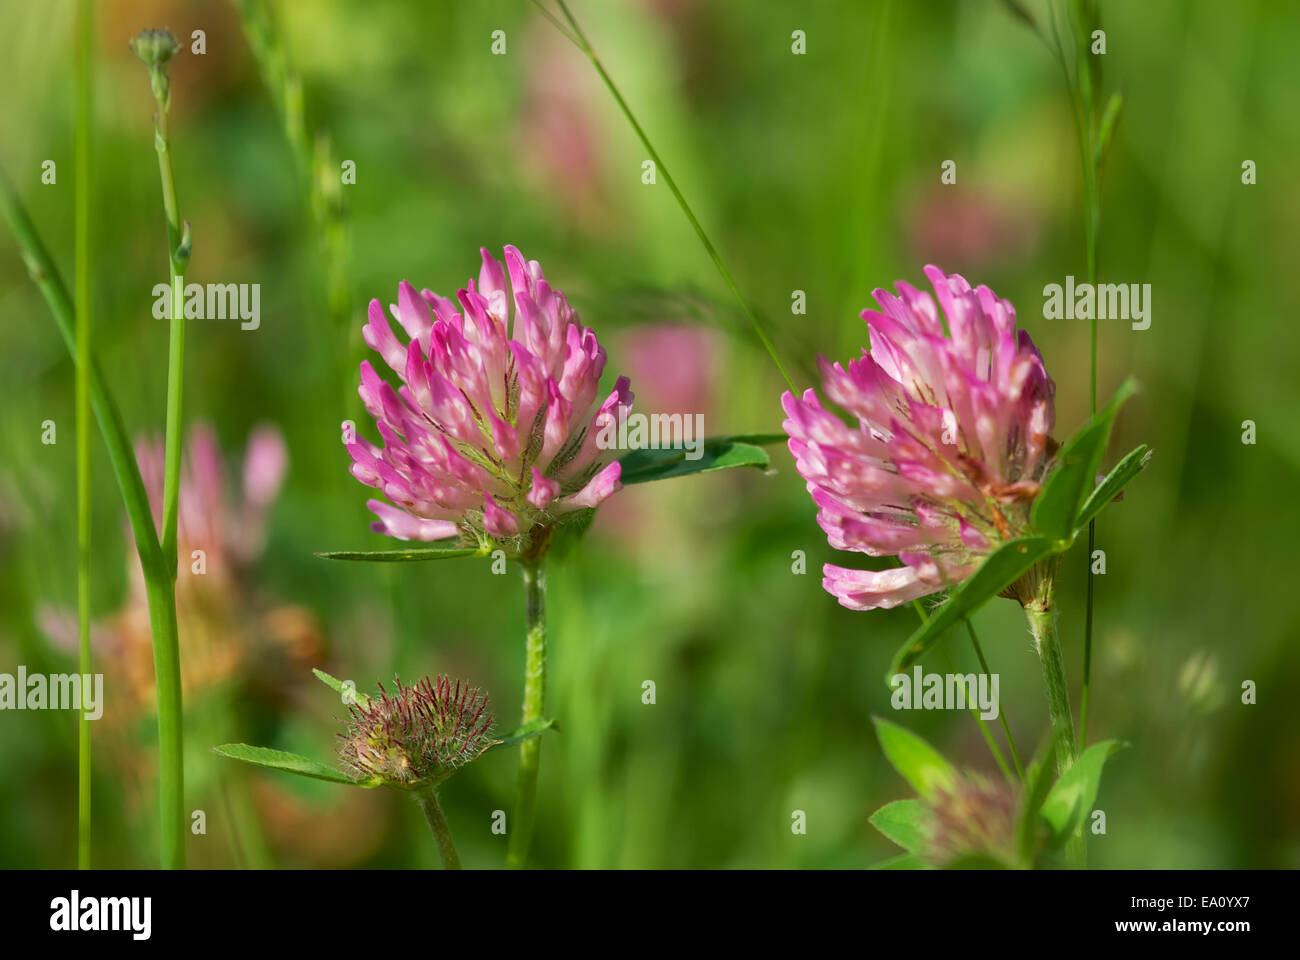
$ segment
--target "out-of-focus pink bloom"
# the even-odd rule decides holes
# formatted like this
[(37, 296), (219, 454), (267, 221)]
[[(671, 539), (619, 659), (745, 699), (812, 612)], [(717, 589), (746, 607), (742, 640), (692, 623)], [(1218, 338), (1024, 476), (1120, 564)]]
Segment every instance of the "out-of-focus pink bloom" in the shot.
[(1023, 200), (998, 199), (952, 186), (931, 185), (911, 206), (905, 217), (909, 246), (920, 256), (942, 262), (955, 262), (971, 267), (1024, 261), (1037, 243), (1036, 216)]
[(788, 391), (782, 397), (790, 450), (818, 509), (818, 520), (833, 547), (878, 556), (896, 555), (905, 566), (876, 572), (825, 565), (823, 586), (850, 609), (888, 608), (944, 590), (964, 579), (1003, 541), (1027, 531), (1030, 507), (1056, 443), (1049, 437), (1054, 423), (1053, 384), (1026, 330), (1016, 331), (1014, 308), (983, 285), (974, 289), (961, 277), (926, 266), (947, 323), (946, 331), (931, 297), (900, 281), (897, 296), (879, 289), (874, 292), (882, 311), (864, 310), (871, 348), (846, 368), (820, 359), (826, 396), (859, 420), (852, 428), (822, 406), (811, 388), (799, 399)]
[[(184, 449), (178, 503), (178, 558), (177, 607), (183, 651), (182, 681), (187, 693), (210, 686), (235, 673), (252, 647), (252, 639), (273, 641), (306, 662), (318, 656), (319, 634), (309, 615), (292, 607), (275, 606), (254, 631), (246, 625), (248, 610), (255, 606), (250, 590), (239, 574), (257, 558), (263, 548), (266, 516), (281, 487), (287, 468), (287, 453), (280, 430), (266, 424), (255, 429), (249, 440), (242, 469), (242, 491), (232, 496), (216, 435), (208, 425), (193, 426)], [(154, 670), (145, 581), (134, 548), (128, 554), (129, 595), (123, 607), (108, 619), (92, 624), (92, 643), (108, 674), (142, 709), (153, 697)], [(138, 439), (135, 452), (156, 525), (161, 522), (164, 479), (164, 450), (161, 438)], [(42, 612), (42, 623), (51, 640), (66, 649), (77, 648), (76, 612), (48, 608)], [(124, 708), (121, 718), (135, 715)]]
[[(178, 552), (182, 564), (189, 562), (193, 550), (202, 550), (209, 584), (225, 582), (233, 568), (247, 564), (260, 553), (264, 545), (264, 529), (267, 510), (279, 492), (287, 467), (287, 452), (279, 428), (264, 424), (255, 429), (249, 439), (242, 470), (242, 495), (234, 504), (228, 503), (225, 468), (215, 434), (209, 425), (193, 426), (184, 449), (178, 501)], [(160, 437), (136, 442), (136, 454), (156, 525), (161, 523), (164, 479), (164, 446)], [(140, 594), (143, 598), (143, 579), (133, 558)]]
[(637, 327), (620, 338), (621, 350), (631, 372), (636, 379), (643, 403), (642, 407), (665, 413), (699, 413), (711, 419), (718, 337), (715, 330), (680, 324), (663, 323)]
[(612, 392), (596, 406), (598, 384), (607, 357), (593, 332), (581, 325), (562, 293), (548, 284), (537, 261), (526, 261), (514, 246), (505, 247), (505, 268), (484, 249), (477, 287), (472, 279), (454, 301), (403, 282), (391, 311), (408, 339), (399, 341), (378, 299), (371, 301), (364, 337), (403, 383), (397, 390), (379, 376), (367, 360), (361, 364), (360, 394), (385, 444), (381, 449), (360, 438), (348, 446), (355, 478), (382, 491), (392, 504), (370, 499), (367, 505), (378, 517), (373, 530), (405, 540), (437, 540), (458, 535), (472, 542), (485, 534), (525, 550), (534, 531), (577, 509), (593, 508), (620, 488), (620, 464), (597, 442), (602, 430), (617, 429), (632, 407), (628, 378), (619, 377)]
[(611, 228), (615, 222), (602, 172), (607, 153), (601, 138), (601, 120), (596, 105), (600, 103), (597, 94), (585, 82), (583, 59), (574, 57), (571, 44), (549, 24), (538, 21), (528, 39), (525, 66), (524, 91), (526, 101), (519, 115), (519, 148), (530, 158), (528, 168), (540, 179), (543, 189), (579, 222), (592, 227)]

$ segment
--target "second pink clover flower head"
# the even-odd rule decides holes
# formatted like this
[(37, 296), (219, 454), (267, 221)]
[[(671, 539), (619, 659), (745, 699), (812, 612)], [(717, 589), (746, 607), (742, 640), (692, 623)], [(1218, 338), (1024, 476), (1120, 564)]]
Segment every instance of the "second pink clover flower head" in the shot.
[(1028, 532), (1030, 508), (1056, 446), (1050, 435), (1054, 424), (1053, 384), (1026, 330), (1016, 330), (1014, 307), (983, 285), (973, 289), (961, 276), (925, 267), (942, 309), (946, 328), (930, 295), (899, 281), (897, 296), (880, 288), (874, 292), (881, 311), (866, 310), (870, 348), (846, 367), (820, 359), (825, 395), (858, 419), (852, 427), (824, 408), (811, 388), (800, 399), (788, 391), (782, 397), (790, 450), (818, 510), (818, 521), (833, 548), (876, 556), (897, 556), (904, 566), (875, 572), (825, 564), (823, 586), (846, 607), (858, 610), (893, 607), (950, 588), (969, 576), (1000, 543)]

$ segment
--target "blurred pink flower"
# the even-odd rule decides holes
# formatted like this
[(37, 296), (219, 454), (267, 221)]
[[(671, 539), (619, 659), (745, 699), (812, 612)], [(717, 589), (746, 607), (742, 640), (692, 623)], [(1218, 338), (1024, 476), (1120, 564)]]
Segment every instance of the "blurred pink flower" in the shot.
[(700, 413), (711, 419), (716, 360), (718, 352), (718, 336), (715, 330), (680, 324), (660, 323), (635, 328), (621, 336), (620, 344), (630, 370), (638, 383), (644, 407), (646, 403), (655, 411), (669, 413)]
[(946, 331), (930, 296), (900, 281), (898, 297), (879, 289), (874, 292), (882, 312), (864, 310), (871, 348), (845, 368), (820, 358), (826, 395), (858, 419), (855, 429), (824, 408), (811, 388), (799, 399), (789, 392), (782, 395), (790, 450), (818, 509), (818, 520), (832, 547), (878, 556), (897, 555), (904, 567), (875, 572), (825, 565), (823, 587), (850, 609), (888, 608), (944, 590), (968, 576), (999, 543), (1027, 531), (1030, 509), (1055, 443), (1049, 436), (1054, 423), (1053, 384), (1027, 332), (1016, 330), (1014, 308), (983, 285), (973, 290), (962, 277), (925, 267), (948, 323)]
[[(238, 672), (256, 645), (263, 652), (272, 647), (288, 652), (292, 659), (310, 663), (319, 658), (320, 634), (310, 614), (295, 607), (276, 605), (254, 622), (249, 612), (257, 607), (246, 579), (240, 576), (260, 554), (264, 546), (266, 515), (279, 492), (287, 469), (287, 450), (278, 427), (259, 425), (250, 436), (242, 467), (242, 490), (232, 499), (226, 480), (225, 466), (213, 429), (203, 424), (191, 429), (185, 446), (178, 503), (178, 576), (175, 590), (182, 646), (182, 682), (187, 694), (213, 685)], [(151, 633), (145, 584), (137, 553), (132, 548), (127, 555), (129, 594), (120, 610), (92, 625), (92, 641), (98, 663), (140, 711), (152, 701), (154, 677)], [(161, 522), (164, 466), (163, 440), (155, 438), (137, 440), (136, 455), (156, 525)], [(66, 650), (76, 650), (78, 638), (76, 612), (46, 607), (41, 614), (42, 627), (53, 642)], [(125, 708), (114, 714), (124, 721), (136, 714)]]
[(367, 360), (361, 364), (360, 394), (385, 444), (381, 449), (360, 438), (348, 446), (355, 478), (382, 491), (392, 504), (372, 499), (366, 504), (380, 518), (371, 529), (400, 539), (430, 541), (456, 536), (476, 542), (483, 533), (527, 550), (534, 530), (547, 527), (567, 512), (594, 507), (620, 488), (620, 465), (596, 442), (601, 429), (617, 427), (630, 411), (633, 398), (627, 377), (620, 377), (608, 397), (591, 413), (607, 354), (592, 331), (583, 327), (562, 293), (548, 284), (537, 261), (526, 262), (516, 247), (505, 247), (506, 269), (484, 249), (478, 283), (457, 292), (458, 303), (403, 281), (391, 312), (410, 340), (404, 344), (396, 337), (379, 301), (372, 299), (363, 336), (404, 383), (398, 390), (379, 377)]
[(964, 191), (954, 186), (930, 185), (920, 197), (910, 203), (904, 217), (909, 245), (920, 256), (943, 262), (956, 262), (969, 266), (985, 266), (995, 263), (1013, 263), (1023, 261), (1033, 250), (1038, 238), (1037, 218), (1022, 199), (995, 198), (981, 193)]
[[(227, 502), (225, 469), (215, 434), (209, 426), (202, 424), (192, 427), (184, 450), (178, 502), (178, 552), (183, 564), (196, 548), (204, 551), (207, 576), (224, 582), (233, 568), (245, 565), (258, 556), (264, 545), (264, 530), (267, 511), (279, 492), (287, 467), (287, 454), (282, 434), (275, 426), (261, 425), (250, 435), (242, 469), (242, 497), (233, 506)], [(156, 438), (136, 442), (136, 454), (156, 525), (161, 524), (164, 474), (164, 452), (162, 439)], [(134, 561), (140, 597), (143, 601), (144, 582)]]

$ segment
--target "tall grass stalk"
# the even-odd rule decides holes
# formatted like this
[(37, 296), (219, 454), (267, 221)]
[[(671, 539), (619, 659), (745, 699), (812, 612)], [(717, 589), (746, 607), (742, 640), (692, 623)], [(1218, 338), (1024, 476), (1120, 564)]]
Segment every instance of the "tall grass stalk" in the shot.
[(542, 5), (541, 0), (532, 0), (544, 16), (587, 56), (622, 113), (643, 145), (709, 255), (722, 278), (736, 299), (760, 342), (774, 363), (790, 390), (795, 391), (795, 386), (778, 355), (772, 342), (747, 300), (741, 293), (733, 277), (661, 158), (597, 55), (564, 0), (556, 0), (568, 24), (568, 30)]
[[(91, 124), (94, 20), (93, 0), (79, 0), (77, 7), (76, 56), (77, 63), (74, 194), (75, 198), (75, 277), (76, 297), (75, 336), (77, 357), (91, 357), (92, 300), (91, 295), (91, 255), (89, 237)], [(91, 493), (90, 366), (85, 362), (76, 363), (75, 391), (77, 536), (78, 540), (77, 589), (79, 652), (79, 673), (85, 678), (93, 673), (90, 624), (91, 531)], [(91, 722), (82, 711), (78, 724), (78, 868), (91, 868), (92, 814), (91, 778), (92, 768)]]
[(243, 31), (279, 119), (310, 208), (312, 222), (324, 265), (325, 298), (331, 325), (338, 336), (334, 342), (342, 344), (342, 353), (334, 360), (339, 366), (345, 392), (343, 403), (345, 414), (359, 407), (355, 381), (356, 369), (364, 347), (359, 325), (352, 323), (352, 295), (348, 274), (349, 238), (342, 192), (341, 171), (328, 136), (319, 130), (313, 134), (307, 123), (302, 79), (291, 65), (265, 0), (230, 0), (242, 22)]
[(176, 193), (169, 126), (170, 90), (165, 67), (167, 56), (154, 63), (148, 63), (156, 106), (154, 147), (157, 157), (166, 229), (171, 290), (164, 451), (163, 509), (160, 536), (161, 570), (145, 584), (151, 608), (156, 605), (169, 620), (161, 639), (155, 631), (154, 648), (160, 747), (160, 815), (162, 823), (162, 859), (164, 868), (182, 868), (185, 862), (183, 736), (183, 710), (178, 631), (176, 625), (175, 589), (178, 570), (178, 513), (183, 434), (182, 411), (185, 343), (184, 274), (190, 255), (189, 223), (181, 223)]

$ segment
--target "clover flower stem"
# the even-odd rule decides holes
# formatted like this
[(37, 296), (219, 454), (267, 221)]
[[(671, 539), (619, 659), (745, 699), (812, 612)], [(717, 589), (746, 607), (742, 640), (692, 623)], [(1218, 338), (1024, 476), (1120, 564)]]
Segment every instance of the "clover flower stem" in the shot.
[[(91, 82), (93, 47), (93, 0), (80, 0), (77, 6), (77, 51), (75, 161), (75, 316), (77, 355), (83, 358), (91, 357), (91, 319), (89, 217)], [(75, 399), (77, 486), (78, 587), (79, 673), (88, 677), (93, 671), (90, 635), (91, 523), (91, 443), (90, 362), (76, 364)], [(82, 713), (78, 726), (78, 869), (91, 868), (91, 721)]]
[[(539, 560), (522, 562), (526, 594), (527, 628), (523, 706), (520, 723), (524, 725), (543, 718), (546, 672), (545, 577)], [(506, 864), (508, 868), (519, 869), (525, 866), (531, 839), (540, 754), (540, 737), (522, 742), (517, 781), (515, 811), (511, 828)]]
[(446, 819), (438, 802), (434, 788), (430, 787), (416, 792), (416, 798), (436, 841), (445, 870), (461, 870), (462, 866), (453, 842)]
[(1044, 597), (1032, 601), (1024, 608), (1041, 664), (1046, 688), (1058, 775), (1064, 773), (1074, 762), (1076, 754), (1072, 717), (1057, 624), (1057, 615), (1049, 589)]
[[(1034, 596), (1024, 607), (1041, 664), (1046, 688), (1055, 750), (1058, 777), (1066, 772), (1078, 758), (1064, 664), (1057, 625), (1057, 614), (1054, 601), (1054, 579), (1050, 576), (1045, 576)], [(1073, 866), (1080, 868), (1085, 865), (1086, 851), (1081, 833), (1076, 833), (1069, 841), (1067, 854)]]
[(736, 299), (759, 341), (773, 361), (790, 390), (795, 391), (794, 384), (779, 357), (772, 342), (749, 303), (741, 293), (734, 279), (648, 137), (590, 44), (564, 0), (556, 0), (572, 32), (566, 31), (556, 18), (545, 9), (540, 0), (533, 2), (547, 19), (588, 58), (655, 165), (713, 262), (720, 275)]

